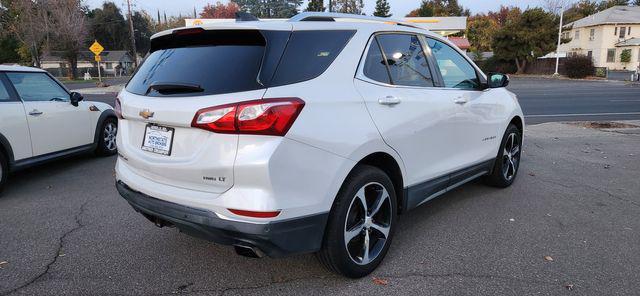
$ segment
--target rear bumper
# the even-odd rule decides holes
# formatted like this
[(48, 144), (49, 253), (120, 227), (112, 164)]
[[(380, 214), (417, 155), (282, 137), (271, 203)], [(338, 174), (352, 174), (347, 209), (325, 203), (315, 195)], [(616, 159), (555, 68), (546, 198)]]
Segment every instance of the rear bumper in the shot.
[(328, 213), (318, 214), (309, 216), (262, 224), (233, 221), (220, 218), (214, 213), (208, 210), (193, 208), (169, 202), (155, 198), (134, 190), (121, 181), (117, 181), (116, 186), (119, 193), (137, 211), (149, 218), (154, 218), (171, 223), (183, 232), (187, 234), (221, 244), (228, 245), (236, 245), (256, 247), (270, 257), (281, 257), (289, 255), (314, 252), (320, 249), (326, 224), (328, 217)]

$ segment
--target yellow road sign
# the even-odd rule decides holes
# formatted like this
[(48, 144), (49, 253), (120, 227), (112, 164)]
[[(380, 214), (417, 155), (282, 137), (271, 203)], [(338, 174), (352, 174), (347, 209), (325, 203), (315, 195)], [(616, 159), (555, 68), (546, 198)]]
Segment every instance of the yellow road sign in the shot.
[(100, 55), (96, 55), (95, 57), (95, 61), (97, 62), (101, 62), (101, 56)]
[(100, 54), (104, 49), (105, 48), (96, 41), (90, 46), (89, 50), (95, 54), (96, 56), (100, 55)]

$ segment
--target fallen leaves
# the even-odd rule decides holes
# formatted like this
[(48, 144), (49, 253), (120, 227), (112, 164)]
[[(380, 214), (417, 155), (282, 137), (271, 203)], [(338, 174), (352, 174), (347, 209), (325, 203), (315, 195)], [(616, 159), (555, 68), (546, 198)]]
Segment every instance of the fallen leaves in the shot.
[(374, 277), (373, 278), (373, 283), (377, 285), (385, 286), (388, 285), (388, 280), (380, 278)]
[(3, 265), (5, 265), (9, 263), (7, 261), (3, 261), (1, 262), (0, 263), (0, 269), (3, 269)]
[(573, 290), (574, 286), (573, 284), (567, 284), (563, 286), (565, 287), (565, 288), (570, 291)]

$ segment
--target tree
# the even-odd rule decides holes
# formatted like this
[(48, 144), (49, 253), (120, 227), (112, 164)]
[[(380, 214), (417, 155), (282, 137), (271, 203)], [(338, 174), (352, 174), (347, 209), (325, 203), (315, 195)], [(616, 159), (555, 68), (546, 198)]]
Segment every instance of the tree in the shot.
[(150, 38), (153, 34), (153, 17), (145, 11), (143, 10), (141, 11), (135, 11), (132, 16), (134, 29), (134, 35), (137, 53), (143, 56), (149, 51), (150, 47)]
[(310, 0), (306, 9), (305, 10), (305, 11), (314, 12), (323, 12), (325, 11), (324, 2), (323, 0)]
[(493, 18), (484, 14), (479, 14), (469, 18), (467, 28), (467, 37), (471, 44), (471, 51), (476, 52), (490, 51), (493, 35), (499, 28), (499, 25), (496, 19)]
[(515, 7), (501, 6), (497, 12), (488, 12), (487, 16), (495, 20), (500, 28), (501, 28), (517, 21), (521, 17), (522, 12), (519, 7)]
[(407, 16), (410, 17), (422, 17), (445, 16), (470, 16), (470, 11), (459, 4), (457, 0), (422, 0), (420, 7), (410, 12)]
[(631, 60), (631, 49), (623, 49), (620, 55), (620, 61), (623, 63), (629, 63)]
[(237, 0), (236, 3), (240, 6), (242, 10), (247, 12), (259, 18), (289, 18), (298, 13), (298, 9), (302, 3), (302, 0)]
[(628, 6), (629, 4), (629, 0), (604, 0), (600, 2), (599, 7), (599, 11), (605, 10), (614, 6)]
[(552, 14), (543, 10), (542, 8), (536, 8), (532, 9), (527, 9), (518, 20), (508, 24), (502, 28), (495, 34), (492, 45), (496, 57), (502, 59), (515, 62), (519, 74), (524, 73), (528, 61), (548, 53), (555, 49), (557, 39), (557, 18)]
[(68, 75), (71, 80), (77, 78), (77, 60), (79, 52), (84, 49), (88, 34), (87, 25), (86, 14), (83, 8), (81, 0), (57, 0), (54, 5), (49, 6), (49, 12), (54, 30), (52, 30), (54, 48), (63, 52), (63, 56), (69, 64), (70, 70)]
[(355, 14), (362, 14), (362, 13), (364, 6), (363, 0), (334, 0), (333, 3), (334, 7), (334, 11), (342, 13)]
[(393, 15), (391, 14), (390, 13), (390, 5), (387, 0), (377, 0), (375, 10), (373, 14), (374, 16), (383, 17), (389, 17)]
[(236, 3), (230, 0), (226, 5), (217, 1), (215, 5), (208, 4), (204, 7), (202, 12), (200, 15), (201, 18), (219, 19), (222, 18), (235, 18), (235, 13), (239, 11), (241, 7)]
[(22, 55), (28, 54), (28, 57), (31, 61), (32, 66), (41, 67), (40, 58), (43, 47), (49, 47), (49, 29), (51, 25), (47, 9), (48, 1), (44, 0), (14, 0), (10, 1), (2, 1), (7, 9), (5, 13), (9, 21), (6, 25), (6, 30), (11, 34), (19, 41)]
[(588, 0), (582, 0), (575, 3), (565, 10), (564, 15), (564, 22), (567, 24), (571, 23), (588, 16), (599, 12), (599, 6), (596, 1)]
[(104, 2), (101, 8), (96, 8), (88, 12), (89, 24), (89, 32), (90, 40), (97, 40), (108, 50), (120, 50), (129, 48), (130, 46), (128, 25), (118, 6), (113, 2)]

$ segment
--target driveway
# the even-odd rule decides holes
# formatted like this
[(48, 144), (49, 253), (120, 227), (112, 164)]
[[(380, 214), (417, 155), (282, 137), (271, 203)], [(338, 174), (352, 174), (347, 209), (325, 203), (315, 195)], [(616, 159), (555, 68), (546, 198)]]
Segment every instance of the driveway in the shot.
[(527, 127), (520, 175), (511, 188), (500, 190), (474, 182), (436, 199), (401, 217), (396, 237), (385, 261), (371, 276), (358, 280), (348, 280), (326, 272), (311, 254), (282, 259), (253, 259), (236, 256), (231, 248), (192, 238), (173, 229), (158, 229), (132, 209), (116, 192), (114, 185), (114, 158), (79, 157), (36, 168), (13, 175), (0, 201), (0, 263), (0, 295), (85, 295), (89, 294), (148, 295), (170, 294), (213, 295), (373, 295), (377, 294), (410, 295), (636, 295), (640, 294), (640, 149), (640, 129), (599, 130), (571, 124), (551, 123)]

